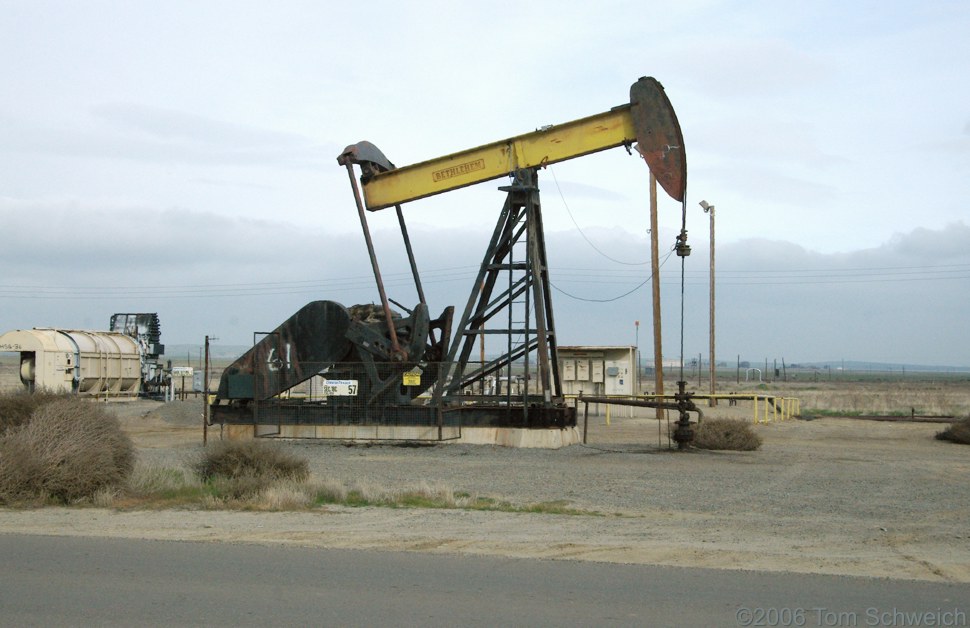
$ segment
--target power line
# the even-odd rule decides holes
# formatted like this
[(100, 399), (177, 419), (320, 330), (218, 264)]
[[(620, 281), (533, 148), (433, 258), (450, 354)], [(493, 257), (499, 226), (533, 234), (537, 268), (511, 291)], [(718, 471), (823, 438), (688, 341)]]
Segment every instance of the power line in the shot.
[(605, 258), (617, 264), (632, 266), (642, 266), (647, 265), (650, 261), (638, 262), (625, 262), (614, 258), (601, 251), (586, 235), (575, 219), (566, 201), (553, 168), (549, 165), (548, 169), (552, 175), (559, 194), (567, 213), (578, 232), (591, 248)]
[[(625, 293), (612, 298), (602, 299), (596, 299), (580, 297), (569, 293), (563, 290), (550, 281), (549, 282), (552, 287), (559, 292), (564, 295), (579, 301), (601, 303), (616, 301), (632, 294), (651, 281), (653, 275), (652, 271), (649, 276), (642, 282), (632, 289)], [(660, 265), (662, 267), (673, 252), (673, 247), (664, 258)]]
[[(1, 284), (0, 298), (43, 299), (91, 299), (133, 297), (166, 299), (187, 298), (219, 298), (354, 291), (372, 288), (373, 277), (362, 275), (308, 280), (235, 283), (116, 286), (95, 285), (77, 286)], [(970, 264), (924, 266), (854, 267), (850, 268), (781, 270), (759, 269), (740, 269), (719, 271), (719, 286), (779, 286), (933, 282), (970, 279)], [(605, 299), (586, 299), (561, 289), (564, 284), (597, 286), (602, 285), (627, 285), (643, 276), (636, 270), (562, 267), (555, 271), (559, 286), (553, 286), (558, 291), (574, 299), (607, 302), (619, 299), (639, 289), (644, 284), (638, 281), (636, 286), (626, 293)], [(475, 265), (433, 269), (422, 273), (424, 284), (440, 284), (467, 282), (474, 278), (478, 270)], [(386, 274), (387, 285), (391, 287), (409, 287), (412, 280), (409, 272)], [(701, 285), (707, 278), (706, 272), (688, 272), (688, 285)], [(664, 285), (674, 285), (673, 280)]]

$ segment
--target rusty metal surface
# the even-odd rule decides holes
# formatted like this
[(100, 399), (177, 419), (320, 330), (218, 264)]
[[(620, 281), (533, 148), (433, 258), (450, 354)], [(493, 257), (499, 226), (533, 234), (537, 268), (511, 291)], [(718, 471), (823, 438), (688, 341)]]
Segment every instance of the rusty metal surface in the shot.
[(311, 377), (317, 371), (307, 368), (308, 364), (331, 363), (344, 359), (353, 347), (345, 333), (351, 324), (350, 315), (341, 304), (331, 301), (315, 301), (306, 305), (258, 342), (255, 346), (226, 368), (221, 379), (217, 395), (221, 399), (267, 399)]
[(683, 202), (685, 197), (687, 176), (686, 159), (683, 137), (678, 119), (662, 85), (653, 77), (643, 77), (631, 86), (630, 94), (631, 102), (631, 114), (636, 132), (639, 151), (662, 187), (675, 200)]
[[(449, 307), (436, 319), (430, 319), (427, 304), (418, 304), (406, 318), (392, 311), (390, 329), (381, 307), (373, 304), (345, 307), (332, 301), (315, 301), (305, 306), (273, 331), (268, 333), (247, 352), (226, 369), (221, 379), (214, 407), (229, 403), (264, 402), (304, 382), (324, 370), (331, 379), (358, 380), (360, 391), (354, 403), (372, 405), (408, 403), (421, 390), (401, 388), (403, 374), (421, 363), (440, 360), (447, 347), (453, 309)], [(404, 354), (412, 356), (408, 361), (395, 360), (397, 354), (391, 341), (392, 336), (402, 341)], [(425, 369), (421, 377), (423, 390), (433, 385), (439, 373)], [(439, 339), (435, 340), (432, 331), (438, 332)]]

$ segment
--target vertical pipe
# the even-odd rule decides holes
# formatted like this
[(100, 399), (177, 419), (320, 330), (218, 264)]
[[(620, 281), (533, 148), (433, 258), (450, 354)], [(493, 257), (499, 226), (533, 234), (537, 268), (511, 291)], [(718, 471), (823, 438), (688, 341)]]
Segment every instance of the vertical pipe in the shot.
[(398, 340), (389, 305), (379, 269), (372, 240), (367, 223), (365, 211), (355, 178), (352, 163), (347, 163), (347, 169), (354, 195), (363, 232), (384, 312), (392, 347), (392, 359), (401, 360), (404, 356)]

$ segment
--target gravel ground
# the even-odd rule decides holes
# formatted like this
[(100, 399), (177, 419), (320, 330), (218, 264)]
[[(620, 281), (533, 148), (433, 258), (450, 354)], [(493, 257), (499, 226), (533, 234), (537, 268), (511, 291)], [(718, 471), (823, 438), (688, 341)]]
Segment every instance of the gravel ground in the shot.
[[(84, 534), (468, 553), (839, 574), (970, 582), (970, 448), (933, 439), (941, 425), (826, 419), (755, 426), (765, 443), (757, 452), (675, 452), (657, 447), (657, 424), (650, 418), (614, 417), (608, 427), (601, 416), (590, 420), (589, 445), (543, 450), (445, 444), (416, 446), (357, 444), (323, 441), (288, 441), (280, 444), (309, 459), (313, 477), (397, 489), (413, 488), (425, 483), (524, 505), (557, 500), (598, 515), (531, 515), (515, 513), (332, 507), (317, 513), (256, 513), (197, 511), (126, 513), (94, 510), (48, 509), (26, 512), (0, 511), (0, 532), (32, 530), (55, 534)], [(140, 462), (179, 466), (201, 449), (201, 404), (190, 401), (162, 405), (140, 402), (113, 406), (139, 449)], [(218, 428), (210, 428), (209, 439), (218, 439)]]

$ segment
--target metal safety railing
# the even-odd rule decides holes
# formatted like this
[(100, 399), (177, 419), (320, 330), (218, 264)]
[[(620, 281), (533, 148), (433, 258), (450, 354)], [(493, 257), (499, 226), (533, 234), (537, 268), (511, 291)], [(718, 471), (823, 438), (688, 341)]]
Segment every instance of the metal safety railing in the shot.
[(738, 401), (751, 401), (753, 413), (752, 422), (758, 424), (765, 424), (787, 420), (800, 415), (800, 399), (795, 397), (786, 397), (775, 395), (752, 393), (731, 393), (718, 395), (696, 395), (695, 399), (711, 399), (726, 400), (733, 405)]
[[(750, 402), (752, 410), (751, 421), (756, 424), (766, 424), (785, 421), (801, 415), (800, 399), (795, 397), (787, 397), (771, 394), (749, 393), (725, 393), (712, 395), (708, 394), (693, 394), (691, 398), (696, 401), (713, 399), (726, 401), (733, 406), (739, 401)], [(614, 399), (621, 401), (633, 400), (676, 403), (675, 395), (658, 395), (642, 394), (640, 395), (598, 395), (597, 397), (607, 401), (595, 403), (593, 413), (598, 416), (601, 412), (600, 405), (605, 406), (602, 410), (605, 416), (605, 425), (610, 426), (613, 414), (612, 405), (607, 400)], [(575, 405), (582, 399), (582, 395), (570, 394), (565, 398)], [(627, 412), (632, 418), (633, 408), (625, 404), (618, 404), (627, 408)]]

